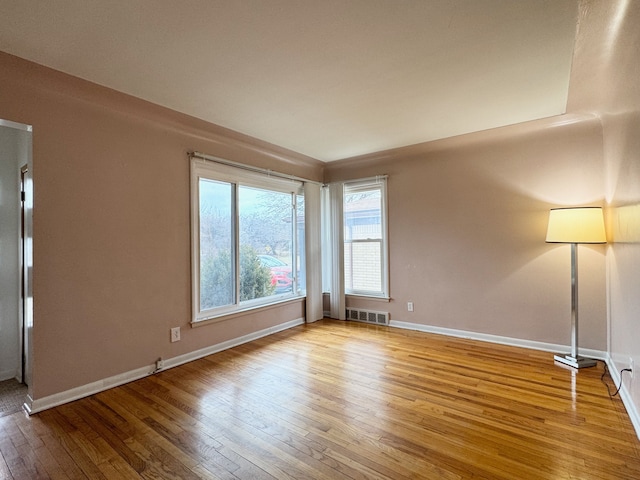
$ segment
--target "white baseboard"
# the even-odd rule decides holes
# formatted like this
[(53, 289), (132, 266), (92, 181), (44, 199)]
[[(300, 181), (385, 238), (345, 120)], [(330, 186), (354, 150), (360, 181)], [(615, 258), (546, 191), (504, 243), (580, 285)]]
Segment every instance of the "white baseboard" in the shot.
[[(619, 393), (621, 399), (624, 405), (628, 415), (636, 432), (638, 439), (640, 439), (640, 415), (626, 384), (622, 384)], [(611, 377), (615, 385), (621, 385), (622, 380), (615, 364), (611, 358), (607, 358), (607, 363)]]
[[(446, 328), (393, 320), (390, 320), (390, 326), (398, 328), (414, 330), (430, 333), (456, 337), (487, 342), (519, 347), (558, 353), (563, 352), (569, 353), (569, 346), (527, 340), (509, 337), (500, 336)], [(579, 348), (580, 355), (605, 361), (609, 358), (606, 352), (598, 350)]]
[(164, 360), (164, 368), (156, 371), (155, 364), (149, 365), (65, 391), (35, 400), (28, 397), (24, 407), (28, 414), (32, 414), (92, 395), (129, 382), (140, 379), (158, 372), (246, 343), (305, 323), (303, 317), (280, 324), (192, 352)]
[(163, 362), (165, 366), (162, 370), (180, 365), (239, 345), (279, 332), (305, 323), (304, 317), (297, 319), (249, 334), (199, 350), (168, 359)]
[(110, 377), (65, 391), (35, 400), (28, 398), (24, 406), (27, 413), (32, 414), (86, 397), (132, 381), (137, 380), (154, 373), (154, 365), (143, 367)]
[(24, 404), (23, 405), (23, 410), (29, 415), (31, 415), (31, 413), (36, 413), (31, 411), (31, 407), (33, 403), (33, 400), (30, 394), (27, 394), (27, 397)]
[(624, 384), (620, 391), (621, 399), (623, 403), (636, 432), (638, 438), (640, 441), (640, 417), (639, 413), (627, 388)]

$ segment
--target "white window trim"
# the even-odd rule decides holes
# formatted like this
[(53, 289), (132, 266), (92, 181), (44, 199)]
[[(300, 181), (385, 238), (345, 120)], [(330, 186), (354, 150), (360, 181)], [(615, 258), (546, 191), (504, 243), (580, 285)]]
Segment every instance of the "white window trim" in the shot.
[(346, 182), (344, 184), (345, 194), (347, 190), (351, 193), (361, 190), (369, 190), (373, 186), (379, 186), (381, 190), (381, 244), (382, 253), (381, 264), (382, 276), (381, 280), (382, 288), (382, 292), (377, 292), (353, 290), (345, 290), (344, 295), (351, 297), (362, 297), (376, 299), (389, 300), (389, 272), (388, 219), (387, 196), (387, 175), (370, 178)]
[[(200, 199), (199, 184), (200, 179), (228, 182), (237, 185), (260, 188), (297, 195), (303, 195), (303, 182), (295, 179), (282, 178), (209, 161), (201, 158), (191, 157), (190, 173), (191, 247), (192, 325), (199, 324), (203, 322), (210, 323), (223, 320), (234, 314), (256, 310), (267, 306), (288, 302), (305, 296), (295, 292), (275, 295), (261, 299), (204, 311), (200, 311), (200, 232), (199, 203)], [(297, 243), (297, 235), (292, 231), (292, 240)], [(294, 251), (298, 251), (297, 244)]]

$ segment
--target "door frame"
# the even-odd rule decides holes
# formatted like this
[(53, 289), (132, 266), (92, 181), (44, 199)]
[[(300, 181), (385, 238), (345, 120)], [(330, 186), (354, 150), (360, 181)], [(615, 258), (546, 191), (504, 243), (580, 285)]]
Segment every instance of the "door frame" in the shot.
[(29, 171), (28, 164), (23, 164), (20, 169), (20, 240), (19, 245), (20, 253), (20, 295), (19, 318), (20, 327), (19, 342), (20, 362), (19, 364), (20, 370), (19, 374), (21, 383), (27, 385), (30, 383), (28, 379), (28, 352), (26, 340), (27, 334), (27, 305), (28, 285), (30, 274), (29, 263), (27, 257), (28, 248), (27, 247), (27, 206), (26, 190), (27, 176)]

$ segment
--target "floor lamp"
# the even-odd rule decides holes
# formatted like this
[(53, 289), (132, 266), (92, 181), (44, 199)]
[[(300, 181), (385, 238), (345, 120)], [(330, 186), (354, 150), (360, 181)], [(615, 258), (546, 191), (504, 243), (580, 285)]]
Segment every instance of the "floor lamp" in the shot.
[(578, 369), (595, 366), (597, 362), (590, 358), (579, 357), (578, 352), (578, 278), (577, 247), (579, 243), (588, 244), (599, 244), (606, 243), (606, 239), (602, 207), (582, 207), (578, 208), (559, 208), (550, 210), (548, 227), (546, 239), (546, 243), (571, 243), (571, 355), (554, 355), (554, 360)]

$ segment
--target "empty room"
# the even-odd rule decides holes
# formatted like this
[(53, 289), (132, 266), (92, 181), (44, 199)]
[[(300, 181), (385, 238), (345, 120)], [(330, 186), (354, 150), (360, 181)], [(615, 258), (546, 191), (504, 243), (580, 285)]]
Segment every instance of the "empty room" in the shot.
[(406, 479), (640, 479), (640, 384), (635, 363), (640, 361), (640, 81), (640, 2), (635, 0), (280, 0), (196, 1), (0, 0), (0, 479)]

